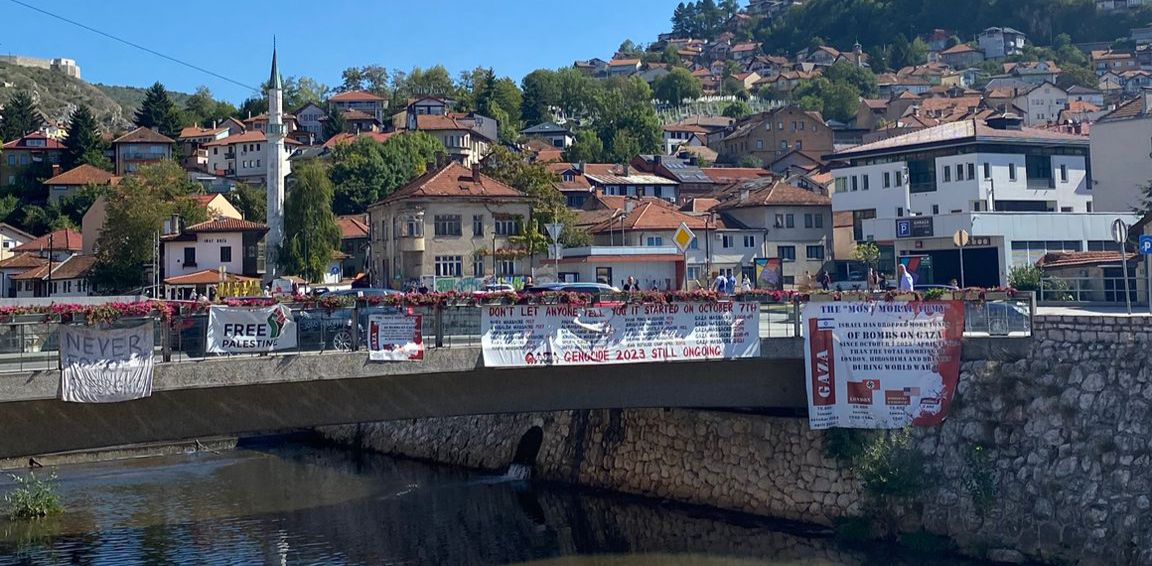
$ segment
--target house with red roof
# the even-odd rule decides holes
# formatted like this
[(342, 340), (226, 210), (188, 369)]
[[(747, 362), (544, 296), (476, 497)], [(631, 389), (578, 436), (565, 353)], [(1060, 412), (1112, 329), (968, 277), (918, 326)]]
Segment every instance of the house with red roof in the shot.
[(149, 128), (140, 127), (113, 140), (111, 144), (115, 158), (115, 171), (118, 177), (137, 172), (141, 166), (165, 160), (171, 158), (175, 141)]
[(341, 112), (359, 112), (372, 117), (379, 123), (383, 123), (388, 105), (387, 98), (365, 91), (348, 91), (331, 96), (328, 100), (329, 106)]
[(58, 166), (63, 156), (64, 146), (60, 141), (52, 138), (41, 132), (37, 132), (4, 143), (0, 152), (0, 186), (15, 186), (26, 180), (34, 182), (36, 177), (49, 176), (54, 165)]
[(351, 276), (367, 271), (367, 259), (370, 240), (369, 217), (365, 214), (340, 216), (336, 220), (341, 233), (341, 243), (340, 250), (345, 257), (342, 261), (342, 272)]
[(117, 184), (121, 179), (110, 172), (88, 164), (82, 164), (68, 171), (62, 173), (44, 181), (44, 185), (48, 187), (49, 191), (48, 199), (50, 203), (57, 203), (61, 199), (73, 194), (86, 187), (93, 186), (112, 186)]
[[(61, 261), (43, 260), (44, 264), (10, 277), (10, 284), (15, 290), (15, 297), (78, 297), (91, 295), (93, 288), (90, 280), (96, 263), (96, 256), (76, 254), (68, 257)], [(0, 262), (0, 272), (6, 269)]]
[[(266, 182), (267, 168), (267, 136), (263, 131), (252, 130), (239, 134), (230, 136), (204, 144), (202, 148), (207, 151), (207, 160), (209, 172), (217, 175), (239, 180), (256, 185), (262, 185)], [(300, 142), (290, 139), (285, 139), (286, 152), (290, 154), (293, 148), (300, 146)]]
[(374, 262), (368, 269), (374, 286), (397, 288), (420, 284), (435, 288), (434, 280), (443, 278), (452, 280), (496, 278), (515, 279), (531, 272), (531, 259), (518, 240), (531, 218), (531, 199), (520, 191), (481, 173), (478, 166), (466, 167), (454, 161), (430, 170), (368, 208)]
[(222, 273), (251, 278), (260, 278), (265, 271), (264, 237), (269, 228), (264, 224), (233, 218), (222, 217), (173, 230), (161, 237), (164, 283), (168, 286), (188, 286), (188, 279), (178, 279), (187, 276), (204, 277), (210, 274), (219, 278)]
[(5, 223), (0, 223), (0, 260), (7, 259), (13, 255), (12, 249), (28, 242), (32, 241), (36, 237)]

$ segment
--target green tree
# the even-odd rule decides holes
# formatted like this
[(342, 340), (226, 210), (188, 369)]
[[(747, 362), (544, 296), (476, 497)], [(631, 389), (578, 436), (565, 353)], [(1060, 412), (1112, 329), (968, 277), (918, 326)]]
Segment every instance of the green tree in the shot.
[(544, 164), (528, 163), (504, 146), (497, 146), (484, 162), (484, 173), (524, 193), (532, 199), (532, 226), (526, 226), (526, 237), (521, 242), (528, 244), (531, 252), (538, 254), (539, 250), (530, 249), (532, 243), (541, 241), (539, 237), (531, 237), (533, 233), (537, 236), (545, 233), (544, 224), (556, 222), (563, 223), (565, 228), (561, 235), (560, 242), (567, 246), (572, 247), (587, 245), (589, 241), (587, 234), (575, 227), (575, 213), (566, 207), (565, 198), (554, 185), (559, 179)]
[(309, 281), (320, 281), (326, 272), (340, 243), (340, 231), (332, 209), (334, 194), (333, 186), (323, 165), (315, 160), (307, 160), (298, 164), (293, 174), (293, 183), (285, 202), (285, 214), (284, 218), (285, 234), (284, 244), (279, 255), (280, 267), (287, 273), (302, 277)]
[(618, 47), (617, 53), (623, 55), (637, 55), (643, 52), (642, 47), (633, 42), (631, 39), (627, 39)]
[(63, 166), (68, 170), (82, 164), (87, 164), (106, 169), (111, 169), (111, 164), (103, 153), (106, 145), (101, 137), (98, 124), (94, 116), (86, 105), (81, 104), (72, 112), (67, 131), (67, 136), (63, 143), (65, 147), (63, 159)]
[(842, 83), (852, 85), (861, 96), (868, 98), (876, 98), (879, 94), (876, 77), (871, 70), (842, 61), (833, 65), (826, 70), (823, 76), (834, 83)]
[(525, 76), (521, 83), (521, 87), (523, 92), (521, 108), (522, 120), (529, 126), (538, 124), (553, 119), (550, 108), (559, 104), (560, 94), (558, 79), (556, 72), (549, 70), (537, 70)]
[(595, 163), (601, 161), (604, 154), (604, 149), (603, 142), (594, 131), (584, 129), (576, 132), (576, 138), (574, 142), (564, 153), (565, 160), (572, 163)]
[(685, 68), (673, 68), (670, 73), (655, 80), (652, 87), (654, 96), (673, 105), (679, 105), (685, 100), (699, 98), (702, 94), (702, 83)]
[(183, 118), (173, 102), (168, 92), (161, 83), (156, 82), (145, 91), (145, 97), (135, 116), (135, 122), (137, 126), (156, 129), (159, 133), (174, 139), (178, 137), (183, 125)]
[(240, 212), (244, 219), (255, 222), (266, 222), (267, 214), (267, 195), (265, 191), (240, 182), (226, 197), (230, 203)]
[(80, 226), (84, 215), (95, 201), (98, 198), (108, 192), (108, 187), (99, 185), (89, 185), (62, 198), (58, 203), (53, 206), (61, 216), (66, 217), (73, 226)]
[(197, 88), (195, 93), (188, 97), (184, 107), (185, 119), (200, 126), (205, 126), (210, 125), (215, 115), (217, 108), (217, 104), (210, 91), (206, 86), (201, 86)]
[(107, 215), (104, 227), (97, 241), (93, 279), (100, 288), (113, 291), (127, 290), (143, 285), (143, 268), (153, 261), (155, 237), (166, 219), (179, 210), (186, 225), (206, 220), (206, 211), (188, 197), (200, 192), (200, 186), (188, 179), (183, 169), (172, 160), (141, 167), (137, 174), (127, 177), (119, 184), (107, 189)]
[(859, 108), (860, 94), (852, 84), (842, 83), (835, 83), (822, 77), (802, 84), (793, 91), (793, 98), (797, 101), (797, 105), (806, 110), (821, 112), (824, 118), (847, 122), (854, 118)]
[(358, 91), (363, 90), (364, 78), (362, 71), (356, 67), (348, 67), (342, 73), (342, 85), (337, 89), (343, 92)]
[(1062, 71), (1057, 80), (1057, 86), (1066, 89), (1076, 86), (1078, 86), (1094, 89), (1099, 89), (1099, 77), (1090, 68), (1077, 65), (1068, 65), (1061, 67)]
[(323, 137), (327, 140), (345, 131), (346, 127), (346, 122), (343, 116), (343, 112), (332, 105), (329, 109), (323, 125)]
[(408, 182), (426, 171), (428, 163), (435, 163), (444, 153), (444, 147), (438, 140), (422, 131), (392, 137), (382, 144), (368, 138), (361, 138), (349, 143), (339, 143), (333, 151), (329, 175), (335, 187), (333, 209), (339, 214), (350, 214), (363, 213), (368, 206), (384, 198)]
[(251, 97), (244, 100), (236, 112), (236, 116), (242, 120), (268, 112), (268, 102), (266, 96), (259, 96), (257, 97)]
[(748, 103), (741, 100), (734, 101), (725, 107), (722, 113), (722, 116), (739, 120), (751, 114), (752, 110)]
[(314, 79), (306, 76), (299, 77), (288, 77), (283, 80), (283, 98), (286, 109), (294, 110), (300, 108), (309, 103), (321, 105), (328, 96), (330, 88)]
[(26, 90), (16, 90), (9, 98), (3, 108), (3, 112), (0, 116), (0, 141), (6, 142), (20, 138), (27, 134), (37, 131), (44, 125), (43, 117), (31, 93)]

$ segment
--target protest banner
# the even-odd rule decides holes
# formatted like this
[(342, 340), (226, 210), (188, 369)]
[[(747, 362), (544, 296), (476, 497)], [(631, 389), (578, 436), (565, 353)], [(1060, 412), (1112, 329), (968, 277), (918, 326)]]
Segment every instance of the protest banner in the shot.
[(261, 308), (248, 308), (213, 306), (209, 309), (206, 352), (218, 354), (262, 353), (291, 349), (297, 346), (296, 323), (290, 310), (284, 304)]
[(883, 429), (939, 425), (946, 416), (959, 379), (965, 306), (960, 301), (942, 302), (850, 302), (810, 303), (804, 308), (803, 321), (806, 331), (805, 358), (810, 427), (815, 430), (833, 427)]
[(65, 402), (102, 403), (121, 402), (149, 397), (152, 391), (154, 360), (154, 329), (151, 320), (128, 328), (107, 328), (67, 325), (60, 326), (61, 398)]
[(369, 326), (368, 331), (369, 359), (373, 361), (423, 361), (425, 351), (422, 339), (422, 316), (401, 314), (373, 314), (368, 317)]
[(718, 302), (712, 303), (629, 304), (611, 307), (585, 307), (566, 305), (500, 306), (483, 307), (481, 320), (482, 346), (485, 365), (489, 367), (522, 367), (538, 365), (590, 365), (726, 359), (758, 357), (760, 353), (759, 325), (760, 307), (757, 303)]

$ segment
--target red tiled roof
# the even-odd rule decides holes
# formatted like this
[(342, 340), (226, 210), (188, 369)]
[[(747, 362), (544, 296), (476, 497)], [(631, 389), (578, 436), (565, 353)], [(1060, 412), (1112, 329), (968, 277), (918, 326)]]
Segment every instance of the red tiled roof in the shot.
[[(1103, 252), (1058, 252), (1048, 253), (1036, 262), (1036, 266), (1042, 269), (1048, 269), (1121, 263), (1121, 256), (1119, 252), (1101, 251)], [(1139, 254), (1125, 254), (1125, 259), (1130, 262), (1140, 258)]]
[(472, 124), (461, 122), (454, 118), (449, 116), (431, 115), (417, 115), (416, 120), (417, 130), (429, 130), (433, 131), (440, 130), (471, 130)]
[[(43, 150), (58, 150), (64, 148), (63, 144), (58, 140), (48, 137), (41, 133), (33, 133), (7, 143), (3, 144), (3, 149), (7, 150), (20, 149)], [(44, 140), (44, 145), (35, 147), (26, 145), (28, 140)]]
[(387, 99), (365, 91), (351, 91), (338, 94), (330, 97), (328, 101), (337, 102), (369, 102), (384, 101)]
[(365, 221), (364, 215), (351, 215), (349, 216), (341, 216), (337, 218), (337, 223), (340, 229), (342, 239), (365, 239), (369, 237), (369, 228)]
[(967, 44), (962, 43), (945, 50), (940, 53), (942, 55), (957, 54), (980, 51), (972, 46)]
[(170, 144), (175, 141), (151, 129), (142, 127), (138, 127), (130, 132), (114, 140), (112, 144), (127, 143), (165, 143)]
[(71, 186), (100, 185), (115, 184), (120, 179), (111, 173), (88, 164), (83, 164), (61, 174), (44, 181), (44, 185)]
[[(732, 197), (723, 201), (717, 205), (716, 210), (724, 210), (738, 208), (766, 206), (831, 206), (831, 198), (817, 193), (799, 188), (778, 179), (757, 179), (737, 185), (726, 191)], [(748, 191), (747, 198), (741, 198), (744, 191)]]
[(562, 161), (564, 151), (560, 149), (550, 148), (548, 149), (544, 149), (538, 150), (535, 157), (535, 161), (541, 163), (550, 163)]
[(351, 143), (360, 138), (368, 138), (381, 143), (385, 142), (396, 134), (395, 132), (384, 133), (376, 132), (361, 132), (356, 134), (344, 132), (334, 136), (324, 143), (322, 147), (331, 149), (342, 143)]
[(633, 167), (628, 167), (627, 172), (623, 166), (612, 164), (586, 164), (584, 168), (584, 174), (594, 182), (605, 185), (679, 185), (677, 181), (653, 174), (640, 171)]
[(213, 220), (192, 225), (187, 227), (185, 231), (191, 233), (214, 233), (237, 232), (248, 232), (267, 231), (268, 227), (264, 224), (244, 220), (228, 218)]
[(639, 59), (615, 59), (609, 62), (609, 66), (613, 67), (636, 66), (640, 64), (641, 60)]
[(222, 279), (229, 282), (241, 282), (256, 281), (256, 278), (241, 276), (229, 273), (224, 273), (223, 279), (220, 272), (216, 270), (205, 270), (194, 273), (180, 276), (171, 277), (164, 280), (165, 285), (211, 285), (220, 283)]
[(717, 184), (723, 184), (765, 177), (770, 177), (774, 176), (772, 172), (768, 170), (759, 168), (723, 168), (709, 167), (700, 169)]
[(186, 127), (182, 129), (178, 139), (183, 139), (205, 137), (213, 137), (229, 130), (226, 128), (203, 128), (192, 126), (194, 127)]
[[(575, 171), (577, 166), (570, 163), (560, 162), (550, 162), (545, 165), (549, 170), (559, 178), (555, 185), (560, 191), (586, 191), (590, 190), (592, 186), (588, 179), (582, 174)], [(563, 181), (563, 174), (568, 171), (574, 171), (573, 181)]]
[(1126, 102), (1122, 103), (1114, 110), (1099, 119), (1097, 123), (1101, 123), (1143, 117), (1147, 115), (1144, 104), (1143, 97), (1136, 97)]
[(701, 213), (706, 212), (714, 207), (720, 202), (719, 199), (706, 197), (691, 198), (691, 200), (679, 209), (682, 211), (692, 213)]
[(43, 266), (47, 264), (47, 260), (39, 256), (32, 253), (26, 252), (17, 254), (0, 262), (0, 269), (31, 269)]
[(347, 110), (342, 113), (343, 118), (348, 121), (378, 121), (376, 117), (363, 111), (352, 109), (354, 110)]
[(92, 255), (75, 255), (53, 268), (52, 277), (54, 280), (73, 279), (87, 277), (90, 273), (96, 262), (96, 257)]
[(451, 163), (429, 172), (396, 191), (381, 201), (382, 203), (409, 198), (443, 198), (447, 197), (482, 198), (528, 199), (523, 193), (503, 183), (482, 174), (474, 176), (473, 170), (455, 162)]
[[(636, 201), (635, 207), (620, 218), (615, 218), (604, 222), (592, 228), (591, 233), (605, 233), (615, 231), (658, 230), (675, 230), (683, 223), (687, 224), (690, 229), (705, 229), (708, 225), (708, 220), (704, 217), (690, 215), (679, 211), (666, 202), (658, 202), (654, 199)], [(710, 226), (715, 228), (717, 223)]]
[(18, 281), (44, 279), (48, 272), (48, 266), (46, 261), (45, 264), (13, 276), (12, 275), (11, 280)]
[(251, 130), (245, 132), (209, 142), (203, 145), (203, 147), (225, 146), (241, 143), (252, 143), (267, 142), (267, 137), (264, 132), (257, 130)]
[(707, 134), (709, 130), (700, 125), (686, 124), (670, 124), (663, 127), (663, 131), (668, 132), (687, 132), (705, 135)]
[(82, 250), (82, 235), (78, 232), (66, 229), (56, 231), (39, 237), (29, 242), (13, 248), (12, 251), (17, 253), (22, 252), (38, 252), (42, 250), (61, 251), (73, 251), (78, 252)]

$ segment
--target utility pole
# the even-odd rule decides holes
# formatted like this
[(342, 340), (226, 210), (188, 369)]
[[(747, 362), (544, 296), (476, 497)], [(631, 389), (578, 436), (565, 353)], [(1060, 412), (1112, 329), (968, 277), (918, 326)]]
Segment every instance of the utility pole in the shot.
[(54, 245), (54, 233), (49, 233), (48, 240), (49, 244), (48, 255), (48, 269), (47, 276), (46, 297), (52, 297), (52, 283), (53, 257), (52, 257)]

